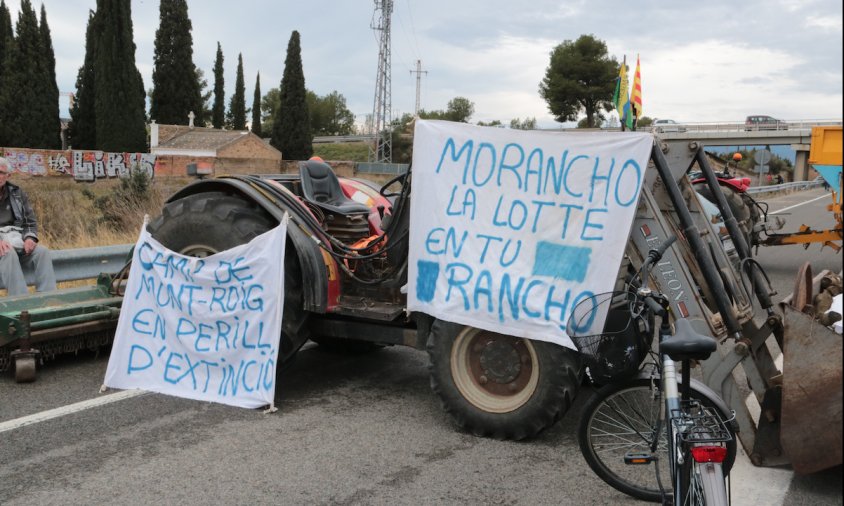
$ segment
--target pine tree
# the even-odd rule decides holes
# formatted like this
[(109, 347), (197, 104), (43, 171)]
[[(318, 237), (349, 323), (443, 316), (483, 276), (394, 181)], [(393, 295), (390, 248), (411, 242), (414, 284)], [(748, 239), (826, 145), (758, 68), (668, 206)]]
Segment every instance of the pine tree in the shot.
[(71, 119), (68, 130), (69, 143), (74, 149), (87, 150), (95, 149), (96, 145), (95, 94), (94, 64), (96, 49), (97, 19), (93, 11), (89, 11), (89, 15), (86, 33), (86, 51), (83, 66), (79, 69), (76, 82), (76, 91), (72, 107), (70, 111)]
[(223, 129), (225, 121), (225, 99), (224, 76), (224, 66), (223, 68), (224, 58), (219, 40), (217, 50), (214, 68), (214, 99), (212, 111), (212, 126), (217, 129)]
[(246, 126), (245, 88), (243, 72), (242, 54), (239, 54), (235, 85), (235, 91), (230, 103), (229, 111), (231, 122), (231, 128), (234, 130), (245, 130)]
[(46, 10), (42, 3), (40, 17), (40, 35), (42, 56), (40, 60), (42, 67), (40, 74), (44, 80), (41, 87), (42, 91), (43, 116), (40, 144), (44, 149), (61, 149), (61, 121), (58, 110), (59, 90), (57, 85), (55, 67), (56, 65), (50, 30), (47, 23)]
[(0, 0), (0, 146), (7, 146), (11, 144), (8, 141), (8, 133), (10, 129), (10, 116), (11, 112), (6, 105), (8, 101), (12, 99), (9, 87), (9, 75), (11, 68), (7, 59), (8, 58), (14, 35), (10, 12), (4, 0)]
[(198, 126), (203, 126), (203, 103), (195, 66), (192, 57), (193, 53), (191, 32), (192, 26), (189, 18), (186, 0), (169, 0), (160, 2), (160, 25), (156, 32), (153, 77), (153, 90), (151, 98), (150, 117), (162, 124), (188, 124), (188, 116), (191, 111), (195, 116), (194, 123)]
[(258, 73), (256, 77), (256, 83), (253, 98), (251, 131), (259, 137), (262, 137), (261, 118), (261, 103), (260, 80), (260, 73)]
[(304, 77), (301, 58), (300, 37), (298, 31), (293, 31), (288, 44), (283, 75), (280, 86), (280, 106), (273, 125), (271, 144), (282, 152), (283, 158), (287, 160), (305, 160), (311, 157), (313, 153), (312, 138)]
[(97, 137), (96, 147), (101, 150), (115, 152), (141, 152), (146, 150), (145, 95), (143, 80), (135, 64), (135, 48), (131, 18), (131, 0), (97, 0), (96, 25), (100, 28), (97, 32), (96, 53), (94, 61), (95, 105), (95, 117)]

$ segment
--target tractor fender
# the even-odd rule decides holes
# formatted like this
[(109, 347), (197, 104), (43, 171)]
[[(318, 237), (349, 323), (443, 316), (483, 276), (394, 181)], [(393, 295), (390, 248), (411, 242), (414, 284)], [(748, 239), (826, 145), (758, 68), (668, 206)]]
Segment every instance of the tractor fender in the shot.
[[(287, 229), (287, 234), (299, 258), (304, 280), (304, 310), (324, 314), (328, 308), (328, 272), (337, 272), (337, 268), (326, 268), (327, 259), (323, 255), (321, 250), (312, 237), (300, 227), (308, 226), (296, 218), (297, 213), (310, 212), (303, 206), (299, 209), (292, 209), (293, 205), (300, 205), (297, 197), (279, 185), (258, 185), (259, 178), (247, 176), (227, 176), (213, 179), (201, 180), (194, 182), (178, 191), (167, 199), (168, 203), (194, 194), (210, 192), (220, 192), (237, 194), (255, 203), (280, 222), (286, 212), (290, 212), (291, 224)], [(288, 195), (280, 195), (286, 191)]]

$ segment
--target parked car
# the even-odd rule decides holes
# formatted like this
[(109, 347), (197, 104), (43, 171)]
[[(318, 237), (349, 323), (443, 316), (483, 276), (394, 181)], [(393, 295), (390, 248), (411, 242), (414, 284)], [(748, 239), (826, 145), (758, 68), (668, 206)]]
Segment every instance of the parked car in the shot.
[(652, 125), (652, 128), (655, 133), (672, 132), (686, 132), (687, 129), (673, 120), (669, 119), (655, 119)]
[(788, 126), (786, 122), (766, 115), (753, 115), (751, 116), (747, 116), (745, 123), (745, 131), (762, 130), (787, 130)]

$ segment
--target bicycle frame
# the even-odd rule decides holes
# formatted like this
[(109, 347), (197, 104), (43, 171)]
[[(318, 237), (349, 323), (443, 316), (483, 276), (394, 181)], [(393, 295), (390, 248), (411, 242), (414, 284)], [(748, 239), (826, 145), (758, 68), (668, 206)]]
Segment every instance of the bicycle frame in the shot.
[[(688, 432), (694, 429), (694, 423), (692, 415), (693, 407), (690, 397), (691, 377), (689, 360), (682, 360), (681, 380), (678, 388), (676, 363), (670, 356), (660, 350), (658, 355), (660, 366), (660, 383), (663, 399), (663, 411), (661, 419), (666, 427), (670, 471), (673, 490), (673, 504), (678, 505), (686, 504), (686, 499), (691, 494), (701, 494), (708, 500), (706, 504), (730, 504), (722, 464), (727, 449), (721, 451), (712, 446), (698, 446), (690, 440)], [(663, 306), (657, 314), (660, 318), (659, 339), (660, 345), (672, 336), (671, 326), (668, 320), (667, 303), (663, 298)], [(724, 437), (719, 433), (723, 426), (723, 420), (718, 420), (720, 426), (709, 426), (713, 433), (707, 433), (704, 442), (714, 442)], [(694, 410), (700, 409), (704, 413), (702, 417), (717, 417), (714, 412), (707, 413), (699, 404)], [(659, 438), (655, 438), (651, 450), (654, 455)], [(693, 476), (700, 476), (701, 484), (697, 487)], [(657, 426), (657, 434), (661, 429)]]

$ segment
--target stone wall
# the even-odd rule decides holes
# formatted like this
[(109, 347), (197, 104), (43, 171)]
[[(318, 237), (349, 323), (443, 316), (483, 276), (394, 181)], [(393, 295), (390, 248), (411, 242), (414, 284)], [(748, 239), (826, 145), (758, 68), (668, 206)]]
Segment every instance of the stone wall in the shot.
[[(0, 154), (9, 160), (13, 173), (25, 176), (51, 176), (72, 178), (81, 182), (94, 182), (101, 179), (111, 179), (128, 176), (131, 167), (139, 167), (154, 178), (165, 177), (183, 177), (187, 175), (187, 164), (195, 164), (210, 171), (212, 176), (230, 174), (299, 174), (298, 161), (241, 156), (250, 152), (248, 146), (236, 146), (249, 143), (243, 142), (224, 150), (226, 157), (201, 157), (144, 153), (111, 153), (99, 151), (65, 150), (40, 150), (20, 148), (0, 148)], [(326, 161), (339, 177), (357, 177), (382, 183), (394, 176), (356, 172), (354, 161)]]
[(109, 152), (81, 150), (45, 150), (22, 148), (0, 148), (0, 154), (9, 161), (12, 173), (27, 176), (46, 176), (69, 177), (78, 181), (91, 182), (101, 179), (111, 179), (128, 176), (131, 170), (135, 169), (143, 171), (154, 178), (155, 173), (156, 155), (148, 153)]

